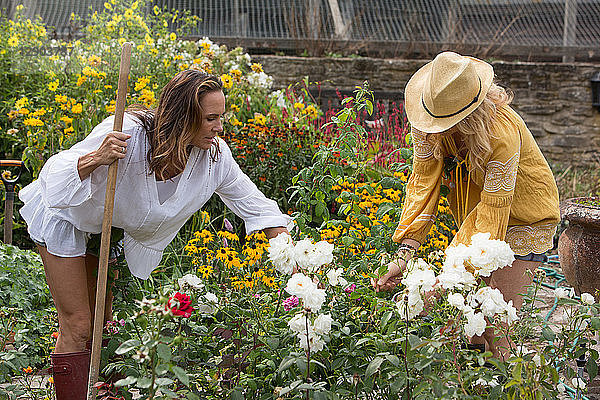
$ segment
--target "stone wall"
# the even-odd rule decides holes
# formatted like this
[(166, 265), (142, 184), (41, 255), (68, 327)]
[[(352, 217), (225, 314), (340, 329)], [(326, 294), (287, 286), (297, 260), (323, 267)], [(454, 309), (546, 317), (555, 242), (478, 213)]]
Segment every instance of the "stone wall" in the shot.
[[(499, 83), (512, 89), (515, 95), (513, 106), (523, 117), (549, 161), (584, 166), (600, 166), (600, 112), (591, 106), (591, 77), (600, 70), (600, 65), (581, 64), (507, 62), (494, 61), (493, 65)], [(427, 61), (420, 60), (377, 59), (363, 58), (316, 58), (265, 56), (254, 56), (253, 60), (262, 64), (265, 72), (274, 77), (274, 85), (280, 88), (297, 82), (305, 76), (312, 82), (322, 82), (322, 88), (351, 89), (368, 79), (372, 90), (402, 92), (409, 77)]]

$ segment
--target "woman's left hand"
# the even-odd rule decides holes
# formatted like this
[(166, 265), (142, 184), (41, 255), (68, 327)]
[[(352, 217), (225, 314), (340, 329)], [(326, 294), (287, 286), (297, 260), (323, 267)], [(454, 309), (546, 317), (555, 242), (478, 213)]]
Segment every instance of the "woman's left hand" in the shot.
[(272, 227), (263, 229), (263, 230), (268, 240), (275, 237), (281, 233), (285, 233), (289, 234), (289, 231), (284, 227)]

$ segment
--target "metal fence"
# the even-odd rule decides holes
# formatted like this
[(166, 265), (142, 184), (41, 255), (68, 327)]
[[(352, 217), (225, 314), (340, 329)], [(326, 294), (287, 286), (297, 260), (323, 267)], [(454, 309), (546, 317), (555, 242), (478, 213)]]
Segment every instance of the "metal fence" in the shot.
[[(518, 57), (541, 58), (564, 57), (584, 60), (600, 58), (600, 0), (156, 0), (151, 3), (171, 9), (188, 10), (202, 19), (192, 37), (208, 36), (216, 41), (231, 45), (241, 45), (251, 49), (290, 50), (319, 54), (330, 51), (357, 52), (396, 56), (414, 54), (431, 55), (444, 48), (461, 49), (480, 56), (508, 55)], [(9, 16), (16, 4), (23, 3), (31, 15), (39, 15), (60, 34), (66, 34), (71, 11), (83, 16), (89, 13), (90, 8), (102, 9), (104, 0), (0, 0), (0, 7), (6, 9)]]

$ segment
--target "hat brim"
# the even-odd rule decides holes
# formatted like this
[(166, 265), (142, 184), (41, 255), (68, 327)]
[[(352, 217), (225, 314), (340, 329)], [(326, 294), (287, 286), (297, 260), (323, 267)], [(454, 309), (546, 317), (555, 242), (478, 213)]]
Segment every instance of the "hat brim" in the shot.
[(472, 57), (466, 57), (474, 67), (481, 80), (482, 86), (482, 92), (477, 101), (460, 113), (449, 117), (438, 118), (431, 115), (424, 108), (421, 100), (423, 95), (423, 90), (432, 67), (432, 61), (422, 67), (411, 77), (406, 86), (405, 91), (405, 108), (408, 120), (413, 128), (425, 133), (439, 133), (448, 130), (466, 117), (478, 107), (483, 102), (490, 87), (493, 82), (494, 74), (493, 67), (486, 62)]

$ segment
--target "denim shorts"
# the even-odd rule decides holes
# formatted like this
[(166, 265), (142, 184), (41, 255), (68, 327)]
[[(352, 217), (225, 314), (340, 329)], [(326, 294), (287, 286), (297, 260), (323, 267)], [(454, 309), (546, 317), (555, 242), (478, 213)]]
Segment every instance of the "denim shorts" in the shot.
[(542, 254), (530, 253), (529, 254), (524, 256), (516, 255), (515, 254), (515, 259), (526, 261), (539, 262), (545, 263), (549, 260), (546, 254)]

